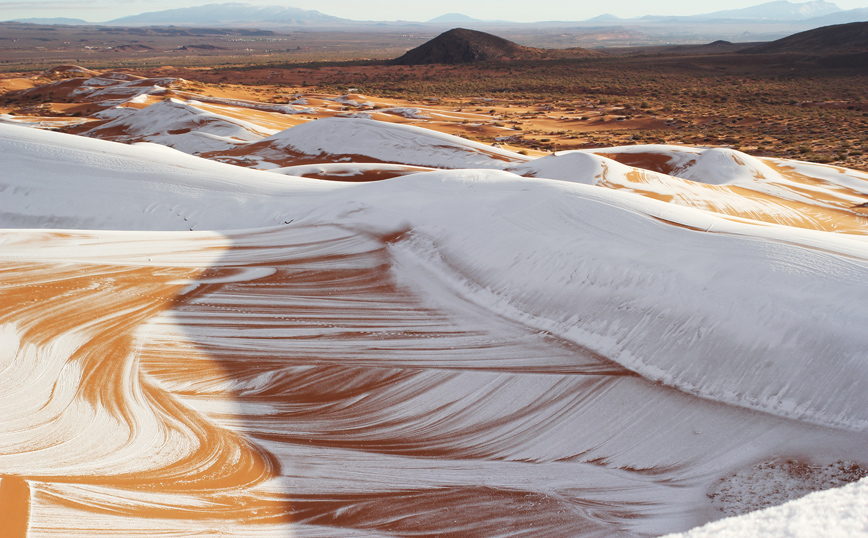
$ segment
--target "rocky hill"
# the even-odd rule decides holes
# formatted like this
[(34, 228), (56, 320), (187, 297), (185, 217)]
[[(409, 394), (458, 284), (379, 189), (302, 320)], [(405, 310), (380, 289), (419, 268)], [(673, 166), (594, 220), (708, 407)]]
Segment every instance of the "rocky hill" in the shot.
[(568, 58), (604, 55), (600, 52), (581, 48), (557, 49), (542, 49), (523, 46), (497, 36), (483, 32), (460, 28), (456, 28), (443, 33), (420, 46), (409, 51), (402, 56), (391, 61), (395, 65), (456, 64), (490, 61)]
[(497, 36), (483, 32), (460, 28), (456, 28), (441, 34), (391, 62), (398, 65), (440, 64), (456, 64), (495, 60), (538, 56), (542, 50), (522, 46)]

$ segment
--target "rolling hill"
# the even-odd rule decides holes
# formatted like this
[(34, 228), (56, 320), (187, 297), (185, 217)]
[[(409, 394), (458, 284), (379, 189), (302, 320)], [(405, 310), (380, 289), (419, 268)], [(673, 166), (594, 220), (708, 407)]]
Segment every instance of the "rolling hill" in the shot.
[(868, 50), (868, 22), (857, 22), (846, 24), (828, 26), (795, 34), (772, 42), (759, 45), (742, 51), (746, 53), (796, 53), (819, 54), (864, 51)]

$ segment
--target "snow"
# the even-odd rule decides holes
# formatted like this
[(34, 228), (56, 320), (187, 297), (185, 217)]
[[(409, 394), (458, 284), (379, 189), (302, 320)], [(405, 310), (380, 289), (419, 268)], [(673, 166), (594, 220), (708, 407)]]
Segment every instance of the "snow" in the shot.
[(710, 185), (731, 185), (754, 186), (757, 179), (780, 179), (781, 175), (759, 159), (738, 151), (722, 148), (694, 148), (660, 145), (644, 145), (599, 149), (564, 151), (536, 159), (520, 166), (509, 168), (513, 172), (523, 175), (592, 184), (607, 177), (615, 182), (620, 182), (619, 178), (627, 176), (633, 168), (615, 161), (615, 155), (634, 155), (662, 161), (667, 175)]
[[(783, 229), (763, 228), (779, 241), (765, 241), (747, 225), (722, 221), (701, 212), (585, 185), (524, 180), (503, 172), (464, 171), (418, 174), (375, 184), (358, 189), (325, 220), (351, 223), (380, 234), (409, 226), (419, 238), (415, 255), (443, 267), (445, 278), (500, 315), (546, 330), (612, 359), (643, 376), (710, 399), (788, 417), (862, 431), (868, 430), (866, 335), (868, 316), (860, 302), (868, 292), (867, 241), (827, 237), (824, 252), (798, 245), (800, 237)], [(654, 222), (649, 215), (703, 229), (713, 222), (719, 233), (710, 235)], [(861, 260), (832, 254), (837, 244), (849, 254), (861, 253)], [(385, 199), (401, 202), (386, 208)]]
[(352, 94), (346, 94), (336, 98), (326, 99), (338, 103), (350, 106), (374, 106), (374, 103), (369, 101), (365, 100), (366, 98), (360, 95)]
[(141, 77), (134, 75), (126, 73), (116, 72), (111, 72), (107, 73), (99, 74), (99, 78), (104, 79), (116, 80), (121, 81), (134, 81), (141, 80)]
[(385, 162), (444, 168), (504, 168), (514, 162), (521, 162), (527, 159), (515, 153), (495, 148), (476, 142), (410, 125), (386, 123), (367, 119), (353, 118), (328, 118), (299, 125), (264, 139), (262, 143), (277, 149), (286, 148), (305, 155), (344, 155), (363, 156)]
[(50, 116), (45, 117), (35, 116), (21, 116), (6, 114), (0, 114), (0, 123), (12, 124), (43, 129), (52, 129), (83, 124), (88, 122), (88, 119), (78, 118), (66, 118)]
[(199, 100), (211, 104), (234, 107), (266, 111), (277, 112), (285, 114), (314, 114), (316, 110), (308, 107), (294, 106), (297, 103), (285, 104), (269, 104), (253, 101), (207, 96), (196, 96), (196, 99), (188, 101), (192, 104), (196, 104)]
[(642, 145), (606, 149), (584, 150), (605, 156), (609, 153), (630, 154), (645, 154), (663, 157), (670, 169), (670, 175), (712, 185), (749, 183), (758, 178), (771, 178), (779, 175), (759, 159), (739, 151), (726, 148), (694, 148), (664, 145)]
[(580, 151), (558, 152), (506, 169), (511, 172), (522, 176), (552, 179), (592, 185), (607, 177), (611, 168), (613, 176), (624, 175), (630, 168), (616, 161), (593, 154)]
[(326, 175), (334, 178), (341, 177), (352, 177), (361, 176), (370, 172), (389, 172), (399, 175), (429, 171), (434, 169), (382, 163), (326, 163), (313, 165), (300, 165), (271, 169), (267, 172), (298, 176)]
[[(119, 106), (121, 105), (105, 109), (93, 114), (93, 117), (104, 120), (115, 120), (119, 118), (124, 118), (136, 114), (137, 109), (131, 107)], [(146, 100), (148, 96), (144, 96)]]
[(395, 107), (391, 108), (386, 108), (377, 110), (378, 113), (390, 114), (403, 117), (410, 119), (431, 119), (431, 117), (423, 113), (421, 109), (409, 107)]
[(109, 106), (113, 106), (144, 95), (165, 94), (167, 87), (175, 80), (160, 81), (166, 85), (161, 85), (157, 83), (145, 84), (149, 79), (118, 82), (119, 80), (95, 78), (85, 80), (79, 88), (71, 92), (71, 96), (85, 96), (88, 101), (101, 101)]
[(739, 538), (750, 536), (769, 538), (813, 538), (819, 536), (827, 538), (858, 538), (868, 536), (868, 479), (863, 479), (858, 482), (835, 489), (812, 493), (800, 499), (778, 506), (736, 517), (713, 522), (688, 532), (668, 535), (665, 538)]
[(142, 94), (129, 99), (126, 103), (135, 104), (142, 104), (147, 103), (148, 98), (148, 94)]
[(132, 109), (109, 109), (114, 111), (123, 110), (132, 110), (128, 112), (112, 112), (104, 115), (115, 116), (115, 119), (84, 133), (85, 136), (100, 137), (124, 142), (133, 141), (145, 141), (161, 144), (188, 153), (197, 153), (227, 149), (242, 144), (257, 141), (278, 131), (271, 129), (267, 129), (246, 121), (205, 111), (195, 106), (196, 102), (186, 102), (175, 99), (167, 99), (138, 110)]
[(88, 69), (83, 68), (78, 66), (71, 65), (69, 66), (62, 66), (46, 70), (40, 73), (37, 77), (43, 77), (55, 75), (59, 73), (67, 74), (69, 73), (94, 74), (94, 72)]
[(0, 185), (4, 190), (4, 202), (0, 210), (0, 221), (5, 228), (60, 228), (126, 230), (188, 230), (240, 228), (276, 225), (290, 218), (277, 201), (280, 197), (328, 188), (328, 183), (296, 178), (290, 184), (280, 176), (200, 159), (160, 145), (146, 143), (131, 145), (0, 124), (0, 143), (4, 173), (0, 179)]
[[(781, 167), (787, 168), (809, 177), (821, 179), (826, 181), (834, 185), (842, 185), (864, 196), (868, 195), (868, 173), (855, 170), (845, 170), (841, 168), (822, 164), (799, 161), (776, 159), (768, 159)], [(854, 203), (862, 200), (854, 197)]]

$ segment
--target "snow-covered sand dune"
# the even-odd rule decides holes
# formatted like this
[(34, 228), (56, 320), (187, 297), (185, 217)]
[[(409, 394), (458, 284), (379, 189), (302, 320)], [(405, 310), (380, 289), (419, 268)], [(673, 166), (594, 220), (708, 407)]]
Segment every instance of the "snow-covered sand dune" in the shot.
[[(763, 501), (715, 493), (767, 479), (769, 467), (784, 457), (804, 468), (845, 469), (826, 482), (858, 479), (868, 463), (868, 312), (868, 227), (860, 205), (868, 201), (868, 179), (861, 173), (794, 162), (757, 159), (736, 152), (659, 146), (566, 153), (534, 160), (414, 127), (347, 117), (306, 123), (247, 146), (320, 159), (295, 171), (315, 175), (367, 174), (372, 166), (397, 171), (391, 179), (365, 183), (324, 181), (218, 163), (153, 144), (128, 145), (0, 124), (0, 290), (0, 374), (0, 501), (29, 507), (28, 527), (18, 536), (202, 535), (263, 536), (644, 536), (678, 532), (723, 516), (763, 507)], [(447, 169), (415, 172), (409, 165)]]
[(701, 209), (734, 218), (757, 222), (775, 223), (793, 227), (865, 235), (868, 222), (868, 208), (863, 206), (868, 190), (868, 174), (824, 165), (755, 157), (725, 148), (689, 148), (673, 146), (627, 146), (629, 147), (562, 152), (510, 167), (506, 170), (525, 176), (555, 179), (625, 190), (670, 203)]
[(304, 164), (340, 162), (385, 163), (454, 169), (467, 168), (503, 169), (510, 164), (527, 161), (522, 155), (469, 140), (416, 126), (390, 123), (361, 118), (328, 118), (320, 120), (308, 122), (278, 133), (248, 146), (229, 151), (207, 153), (202, 156), (224, 160), (231, 158), (255, 162), (259, 168)]
[(186, 102), (175, 99), (167, 99), (141, 109), (121, 108), (128, 113), (82, 133), (86, 136), (121, 142), (151, 142), (174, 148), (185, 153), (198, 153), (233, 148), (237, 146), (260, 140), (277, 132), (272, 129), (265, 129), (247, 121), (209, 112), (197, 107), (199, 103), (195, 101)]
[(182, 79), (168, 77), (150, 79), (119, 72), (112, 72), (96, 75), (92, 73), (82, 73), (76, 78), (66, 78), (32, 88), (23, 92), (22, 96), (37, 98), (48, 95), (57, 100), (74, 100), (91, 104), (99, 108), (106, 108), (129, 102), (138, 99), (142, 100), (150, 95), (163, 95), (171, 88), (180, 88), (187, 82)]

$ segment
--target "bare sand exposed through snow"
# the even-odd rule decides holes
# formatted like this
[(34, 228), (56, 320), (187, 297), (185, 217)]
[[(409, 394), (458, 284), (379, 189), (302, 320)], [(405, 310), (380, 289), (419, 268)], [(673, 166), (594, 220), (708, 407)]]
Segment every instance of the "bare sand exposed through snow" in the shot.
[[(771, 223), (816, 230), (864, 235), (868, 232), (868, 220), (855, 204), (854, 200), (864, 199), (865, 195), (842, 185), (812, 177), (770, 159), (762, 159), (762, 163), (781, 175), (784, 181), (773, 178), (755, 178), (755, 184), (744, 183), (715, 185), (681, 178), (673, 167), (675, 160), (664, 153), (644, 153), (637, 151), (607, 151), (601, 155), (638, 169), (626, 175), (614, 174), (604, 177), (599, 184), (610, 188), (623, 189), (670, 203), (699, 208), (728, 216), (765, 223)], [(842, 169), (827, 167), (830, 174)], [(649, 170), (658, 174), (646, 174), (642, 170)]]
[(9, 538), (26, 538), (30, 511), (30, 485), (25, 479), (15, 476), (0, 476), (0, 508), (4, 517), (0, 521), (0, 535)]
[[(29, 536), (98, 536), (108, 528), (190, 534), (214, 524), (280, 536), (294, 528), (338, 537), (356, 532), (428, 536), (481, 536), (532, 529), (539, 536), (633, 536), (643, 533), (643, 517), (664, 513), (687, 523), (705, 518), (704, 484), (722, 471), (767, 455), (783, 444), (815, 437), (846, 445), (854, 441), (847, 435), (704, 401), (646, 381), (599, 356), (549, 335), (513, 324), (461, 300), (444, 310), (396, 280), (390, 244), (402, 238), (381, 238), (333, 227), (286, 227), (233, 236), (224, 253), (206, 268), (153, 251), (155, 263), (91, 264), (79, 260), (3, 265), (2, 284), (11, 305), (0, 322), (15, 321), (22, 349), (47, 349), (68, 334), (83, 335), (77, 345), (46, 356), (45, 370), (81, 367), (75, 393), (43, 389), (53, 378), (23, 376), (52, 413), (16, 416), (16, 435), (39, 444), (40, 458), (22, 457), (16, 471), (33, 489)], [(42, 249), (71, 252), (84, 235), (40, 235)], [(177, 252), (215, 249), (213, 244), (179, 234), (174, 239)], [(4, 503), (9, 507), (25, 498), (24, 481), (15, 479)], [(70, 426), (63, 440), (42, 430), (48, 422)], [(84, 423), (99, 424), (103, 413), (115, 417), (99, 429), (99, 445)], [(88, 240), (89, 253), (100, 252), (99, 238)], [(749, 438), (754, 449), (736, 453)], [(64, 458), (48, 456), (61, 449)]]
[[(297, 251), (253, 237), (252, 266), (276, 268), (274, 275), (229, 285), (205, 284), (183, 295), (184, 282), (203, 275), (204, 282), (234, 280), (243, 266), (210, 269), (153, 265), (143, 267), (98, 265), (82, 263), (5, 264), (1, 275), (8, 306), (0, 323), (13, 321), (20, 334), (19, 359), (24, 347), (46, 348), (69, 333), (85, 333), (84, 341), (67, 354), (53, 355), (55, 369), (81, 364), (81, 382), (73, 398), (60, 403), (54, 389), (44, 404), (57, 414), (41, 418), (73, 427), (65, 439), (38, 435), (42, 427), (23, 418), (15, 433), (38, 443), (45, 470), (28, 472), (26, 463), (19, 471), (36, 489), (31, 525), (38, 536), (57, 524), (51, 515), (67, 509), (132, 518), (238, 520), (274, 523), (293, 519), (348, 528), (373, 526), (407, 509), (416, 515), (431, 510), (431, 528), (438, 512), (471, 503), (502, 519), (534, 494), (501, 492), (479, 485), (418, 491), (340, 494), (323, 491), (294, 495), (255, 489), (280, 467), (234, 432), (245, 431), (262, 440), (300, 446), (423, 457), (448, 457), (454, 450), (431, 448), (431, 439), (362, 434), (374, 416), (355, 410), (341, 420), (346, 402), (368, 398), (401, 384), (412, 385), (426, 368), (444, 371), (415, 390), (446, 382), (452, 369), (534, 372), (582, 371), (623, 375), (620, 369), (589, 356), (583, 368), (572, 349), (540, 361), (545, 339), (490, 342), (479, 330), (454, 326), (443, 314), (423, 309), (391, 280), (384, 242), (335, 230), (331, 232), (303, 232)], [(107, 451), (99, 455), (74, 428), (84, 418), (74, 416), (76, 400), (88, 401), (95, 410), (107, 412), (127, 427), (100, 432)], [(2, 498), (4, 510), (27, 504), (27, 483), (18, 478), (5, 478)], [(160, 436), (154, 440), (139, 430), (142, 403), (155, 412)], [(265, 416), (251, 421), (235, 409), (242, 405), (274, 407)], [(61, 249), (78, 238), (59, 235), (40, 238), (44, 245)], [(537, 349), (534, 353), (504, 362), (502, 349)], [(403, 404), (399, 391), (370, 409)], [(462, 358), (464, 351), (475, 348), (483, 356), (469, 365)], [(551, 527), (557, 522), (535, 510), (526, 514)], [(329, 427), (294, 431), (306, 423), (326, 423), (336, 419)], [(136, 450), (112, 454), (108, 447), (119, 442)], [(172, 436), (190, 437), (193, 445), (165, 443)], [(172, 316), (169, 326), (153, 325), (153, 319)], [(62, 448), (64, 464), (47, 456)], [(557, 502), (551, 508), (562, 514), (564, 506)], [(189, 336), (199, 334), (201, 340), (190, 343)], [(259, 341), (253, 349), (245, 340)]]
[[(36, 485), (36, 497), (41, 504), (51, 497), (38, 484), (60, 484), (105, 487), (128, 491), (188, 494), (207, 497), (213, 492), (258, 484), (272, 473), (275, 462), (237, 434), (210, 424), (152, 381), (140, 370), (137, 334), (146, 322), (185, 300), (177, 294), (185, 285), (179, 281), (194, 279), (201, 270), (175, 267), (115, 266), (80, 262), (3, 264), (1, 275), (5, 308), (0, 320), (18, 335), (17, 357), (4, 365), (7, 380), (16, 382), (15, 390), (3, 400), (7, 405), (16, 398), (23, 410), (36, 405), (40, 410), (21, 415), (22, 409), (12, 410), (3, 450), (10, 471)], [(24, 503), (26, 488), (12, 479), (4, 479), (4, 511)], [(131, 509), (139, 517), (176, 511), (181, 508), (152, 506), (147, 502)], [(20, 443), (37, 457), (28, 464), (21, 458), (9, 458)], [(59, 235), (39, 240), (56, 245), (77, 240)], [(38, 371), (59, 373), (56, 382)], [(72, 497), (53, 502), (77, 504)], [(63, 385), (75, 382), (74, 393)], [(77, 335), (70, 343), (68, 335)]]

